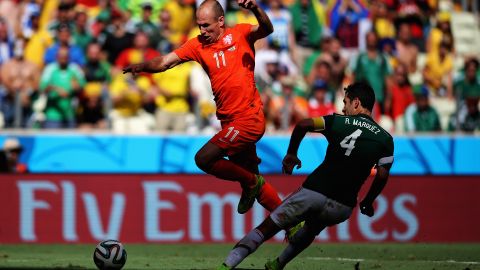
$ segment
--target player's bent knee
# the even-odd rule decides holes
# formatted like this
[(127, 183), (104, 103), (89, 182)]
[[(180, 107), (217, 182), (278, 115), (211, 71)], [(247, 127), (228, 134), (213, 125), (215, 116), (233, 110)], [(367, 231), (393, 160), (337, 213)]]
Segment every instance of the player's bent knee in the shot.
[(197, 166), (199, 168), (205, 172), (206, 172), (210, 169), (211, 165), (211, 163), (209, 159), (205, 157), (205, 155), (199, 151), (200, 152), (197, 152), (194, 159)]

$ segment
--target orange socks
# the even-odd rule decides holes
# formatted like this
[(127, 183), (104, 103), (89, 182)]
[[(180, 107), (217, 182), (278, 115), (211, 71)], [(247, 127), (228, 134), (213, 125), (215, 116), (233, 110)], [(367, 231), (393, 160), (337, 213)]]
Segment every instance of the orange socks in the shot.
[(254, 174), (241, 167), (237, 165), (231, 161), (224, 159), (220, 159), (214, 163), (214, 164), (210, 169), (208, 173), (213, 175), (216, 177), (221, 179), (240, 182), (241, 186), (250, 188), (255, 186), (256, 182), (256, 178)]
[(267, 182), (265, 182), (265, 183), (262, 187), (258, 198), (257, 199), (258, 202), (266, 209), (270, 212), (271, 212), (277, 207), (281, 204), (281, 200), (278, 195), (277, 191)]

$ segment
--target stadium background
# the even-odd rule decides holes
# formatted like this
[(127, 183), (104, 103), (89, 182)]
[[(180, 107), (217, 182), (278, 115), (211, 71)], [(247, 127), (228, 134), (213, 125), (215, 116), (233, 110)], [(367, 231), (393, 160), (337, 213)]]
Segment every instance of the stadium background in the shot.
[[(171, 51), (197, 32), (193, 18), (196, 3), (186, 0), (147, 1), (65, 0), (21, 1), (1, 0), (0, 5), (0, 127), (0, 144), (8, 151), (8, 141), (21, 144), (20, 164), (11, 173), (0, 174), (0, 253), (10, 254), (17, 244), (90, 244), (113, 237), (127, 243), (178, 243), (196, 244), (236, 242), (267, 215), (257, 204), (246, 216), (236, 215), (235, 210), (240, 194), (236, 184), (219, 180), (201, 173), (194, 163), (193, 155), (218, 128), (208, 82), (198, 65), (187, 64), (163, 75), (128, 77), (120, 73), (122, 67)], [(376, 217), (369, 219), (355, 212), (352, 219), (320, 234), (317, 243), (449, 243), (450, 250), (459, 251), (462, 243), (478, 243), (480, 239), (480, 219), (476, 208), (480, 203), (480, 154), (478, 100), (480, 93), (479, 80), (472, 83), (465, 79), (466, 64), (480, 56), (478, 1), (344, 1), (352, 4), (347, 25), (342, 28), (343, 17), (339, 12), (342, 1), (307, 1), (314, 11), (306, 28), (298, 27), (299, 1), (282, 1), (283, 8), (275, 9), (281, 1), (260, 1), (269, 12), (277, 17), (274, 38), (257, 43), (256, 75), (268, 118), (268, 131), (258, 145), (262, 171), (284, 197), (296, 189), (306, 175), (323, 160), (327, 142), (321, 136), (311, 135), (303, 142), (299, 154), (304, 166), (292, 177), (282, 177), (280, 163), (285, 153), (291, 128), (299, 118), (340, 111), (343, 86), (361, 77), (369, 79), (368, 72), (359, 67), (359, 55), (367, 49), (365, 38), (370, 29), (378, 36), (378, 57), (376, 74), (385, 74), (378, 90), (384, 95), (375, 111), (375, 119), (395, 137), (395, 159), (390, 183), (377, 202)], [(69, 45), (68, 78), (60, 84), (54, 78), (59, 43), (63, 35)], [(43, 94), (50, 87), (68, 92), (66, 109), (61, 113), (49, 110), (51, 94)], [(226, 1), (227, 23), (255, 22), (252, 16), (239, 10), (234, 2)], [(410, 31), (408, 43), (398, 39), (400, 25), (406, 23)], [(430, 106), (425, 115), (417, 104), (421, 98), (428, 100)], [(474, 262), (462, 266), (479, 267), (479, 254), (464, 258)], [(447, 48), (445, 62), (435, 62), (441, 48)], [(415, 59), (405, 62), (402, 54), (411, 55), (412, 43), (416, 48)], [(0, 260), (0, 268), (13, 265), (5, 255)], [(278, 235), (273, 242), (282, 242), (283, 235)], [(442, 260), (450, 252), (438, 252)], [(444, 21), (450, 29), (438, 27)], [(464, 250), (478, 250), (477, 244)]]

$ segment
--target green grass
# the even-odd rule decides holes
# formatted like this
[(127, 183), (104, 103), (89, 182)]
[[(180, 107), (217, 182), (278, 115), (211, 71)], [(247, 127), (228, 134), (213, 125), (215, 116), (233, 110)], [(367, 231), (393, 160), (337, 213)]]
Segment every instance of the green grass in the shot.
[[(316, 269), (344, 270), (366, 269), (413, 270), (419, 269), (436, 270), (480, 270), (480, 244), (315, 244), (309, 248), (286, 267), (287, 270), (299, 269), (304, 270)], [(155, 244), (142, 245), (138, 244), (126, 244), (128, 257), (125, 269), (215, 269), (223, 260), (231, 248), (232, 244), (207, 244), (185, 245), (171, 244), (167, 245)], [(94, 247), (93, 245), (0, 245), (0, 269), (95, 269), (92, 258)], [(262, 269), (266, 259), (275, 257), (285, 246), (280, 244), (267, 243), (240, 265), (238, 269)]]

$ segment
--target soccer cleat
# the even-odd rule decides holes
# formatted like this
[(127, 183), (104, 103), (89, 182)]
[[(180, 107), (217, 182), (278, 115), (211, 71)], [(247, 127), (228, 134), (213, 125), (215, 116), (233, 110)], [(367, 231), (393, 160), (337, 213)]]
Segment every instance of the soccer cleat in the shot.
[(253, 205), (257, 196), (259, 195), (261, 188), (264, 184), (265, 182), (264, 178), (260, 175), (255, 175), (257, 181), (256, 185), (252, 188), (247, 190), (245, 189), (242, 190), (242, 194), (237, 208), (238, 213), (243, 214), (247, 212)]
[(229, 270), (233, 269), (229, 267), (224, 263), (223, 262), (221, 266), (220, 264), (220, 267), (216, 270)]
[(301, 221), (301, 222), (287, 230), (285, 238), (286, 242), (291, 242), (295, 234), (304, 226), (305, 222), (306, 221)]
[(280, 264), (278, 260), (278, 258), (272, 261), (269, 260), (265, 265), (265, 270), (282, 270), (283, 268)]

